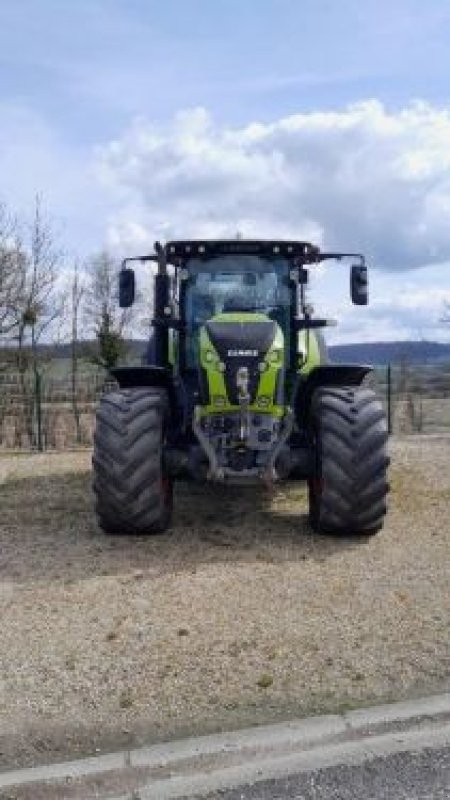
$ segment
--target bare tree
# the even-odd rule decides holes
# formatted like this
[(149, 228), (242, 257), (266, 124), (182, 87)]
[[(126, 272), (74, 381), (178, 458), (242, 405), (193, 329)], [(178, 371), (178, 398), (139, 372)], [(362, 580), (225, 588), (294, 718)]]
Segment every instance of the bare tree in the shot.
[(34, 217), (29, 228), (29, 246), (23, 260), (23, 287), (22, 300), (19, 317), (20, 332), (22, 337), (25, 331), (29, 328), (32, 353), (33, 367), (37, 367), (37, 345), (52, 324), (61, 317), (63, 306), (63, 298), (58, 288), (58, 274), (62, 259), (62, 253), (56, 248), (54, 234), (49, 220), (44, 217), (41, 200), (37, 196), (35, 206)]
[(85, 289), (84, 283), (80, 275), (78, 262), (75, 262), (72, 278), (70, 294), (71, 337), (71, 390), (72, 408), (75, 421), (77, 443), (81, 444), (81, 430), (80, 413), (78, 401), (78, 376), (79, 354), (79, 325), (81, 305)]
[(4, 205), (0, 203), (0, 339), (11, 336), (17, 326), (17, 306), (23, 290), (22, 249), (19, 234), (19, 227), (16, 218), (10, 214)]
[[(40, 366), (39, 343), (44, 336), (48, 337), (52, 329), (61, 318), (64, 306), (64, 298), (58, 284), (59, 270), (62, 260), (62, 253), (56, 248), (54, 234), (50, 222), (43, 212), (41, 200), (37, 197), (32, 221), (26, 229), (27, 234), (21, 247), (17, 265), (20, 275), (19, 282), (21, 291), (17, 294), (14, 310), (14, 330), (17, 343), (17, 361), (25, 410), (27, 431), (30, 441), (34, 441), (33, 420), (35, 412), (40, 415)], [(33, 383), (30, 388), (30, 377)]]
[(92, 355), (93, 361), (107, 370), (113, 368), (126, 353), (125, 331), (130, 320), (130, 310), (120, 309), (118, 299), (118, 278), (119, 264), (109, 252), (105, 250), (93, 256), (88, 266), (88, 277), (84, 302), (84, 310), (86, 321), (96, 340), (96, 348)]

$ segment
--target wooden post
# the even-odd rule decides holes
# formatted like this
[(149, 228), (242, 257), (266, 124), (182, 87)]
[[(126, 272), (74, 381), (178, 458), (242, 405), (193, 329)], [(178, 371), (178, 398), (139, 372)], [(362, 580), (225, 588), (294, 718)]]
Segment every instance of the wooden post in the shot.
[(387, 379), (386, 383), (387, 399), (387, 412), (388, 430), (388, 434), (391, 435), (392, 433), (392, 372), (391, 363), (389, 363), (387, 367)]
[(43, 452), (42, 422), (42, 403), (41, 405), (42, 396), (41, 398), (42, 382), (41, 375), (37, 369), (35, 375), (35, 388), (36, 410), (37, 434), (37, 447), (39, 452)]

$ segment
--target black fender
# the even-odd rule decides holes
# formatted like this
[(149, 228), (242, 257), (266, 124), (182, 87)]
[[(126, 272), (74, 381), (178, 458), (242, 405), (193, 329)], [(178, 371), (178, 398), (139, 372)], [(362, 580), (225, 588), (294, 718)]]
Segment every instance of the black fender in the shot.
[(373, 367), (368, 365), (348, 364), (329, 364), (316, 365), (306, 376), (299, 375), (294, 389), (293, 404), (298, 425), (303, 429), (307, 427), (311, 402), (315, 389), (322, 387), (331, 387), (356, 386), (360, 385), (368, 374), (373, 371)]
[(110, 375), (118, 382), (120, 389), (145, 388), (149, 388), (153, 387), (165, 389), (167, 391), (169, 400), (168, 419), (170, 418), (172, 424), (178, 417), (177, 408), (178, 406), (172, 371), (163, 367), (146, 365), (144, 366), (116, 367), (110, 370)]
[(116, 367), (109, 372), (119, 384), (120, 388), (135, 388), (152, 387), (165, 388), (170, 392), (173, 386), (172, 374), (170, 370), (163, 367), (147, 365), (143, 366)]

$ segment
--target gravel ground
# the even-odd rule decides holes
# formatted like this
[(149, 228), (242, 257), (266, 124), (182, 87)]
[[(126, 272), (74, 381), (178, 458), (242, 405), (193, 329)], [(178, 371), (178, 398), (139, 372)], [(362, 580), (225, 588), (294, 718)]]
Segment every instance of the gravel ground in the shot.
[(175, 521), (171, 532), (158, 537), (107, 537), (97, 529), (92, 510), (88, 453), (0, 457), (0, 614), (0, 766), (24, 765), (99, 750), (353, 706), (441, 690), (449, 684), (449, 640), (450, 438), (421, 436), (392, 441), (391, 509), (384, 531), (372, 538), (334, 538), (311, 534), (306, 519), (306, 494), (302, 485), (283, 485), (271, 494), (259, 489), (227, 489), (181, 485), (177, 489)]

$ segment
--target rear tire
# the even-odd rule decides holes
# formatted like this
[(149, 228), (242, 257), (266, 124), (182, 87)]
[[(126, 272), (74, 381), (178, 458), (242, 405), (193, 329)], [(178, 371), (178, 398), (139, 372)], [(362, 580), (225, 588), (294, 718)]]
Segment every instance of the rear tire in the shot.
[(315, 392), (311, 407), (311, 436), (314, 449), (314, 473), (309, 482), (310, 523), (314, 529), (325, 533), (348, 534), (373, 534), (382, 527), (386, 509), (386, 497), (389, 489), (386, 475), (389, 462), (387, 454), (387, 426), (385, 413), (380, 402), (373, 391), (364, 387), (350, 387), (336, 388), (320, 388)]
[(93, 460), (94, 481), (93, 486), (96, 499), (96, 511), (99, 525), (107, 533), (142, 534), (163, 532), (170, 523), (172, 512), (172, 482), (164, 467), (163, 458), (164, 425), (168, 410), (167, 393), (160, 388), (115, 390), (102, 398), (97, 412)]

